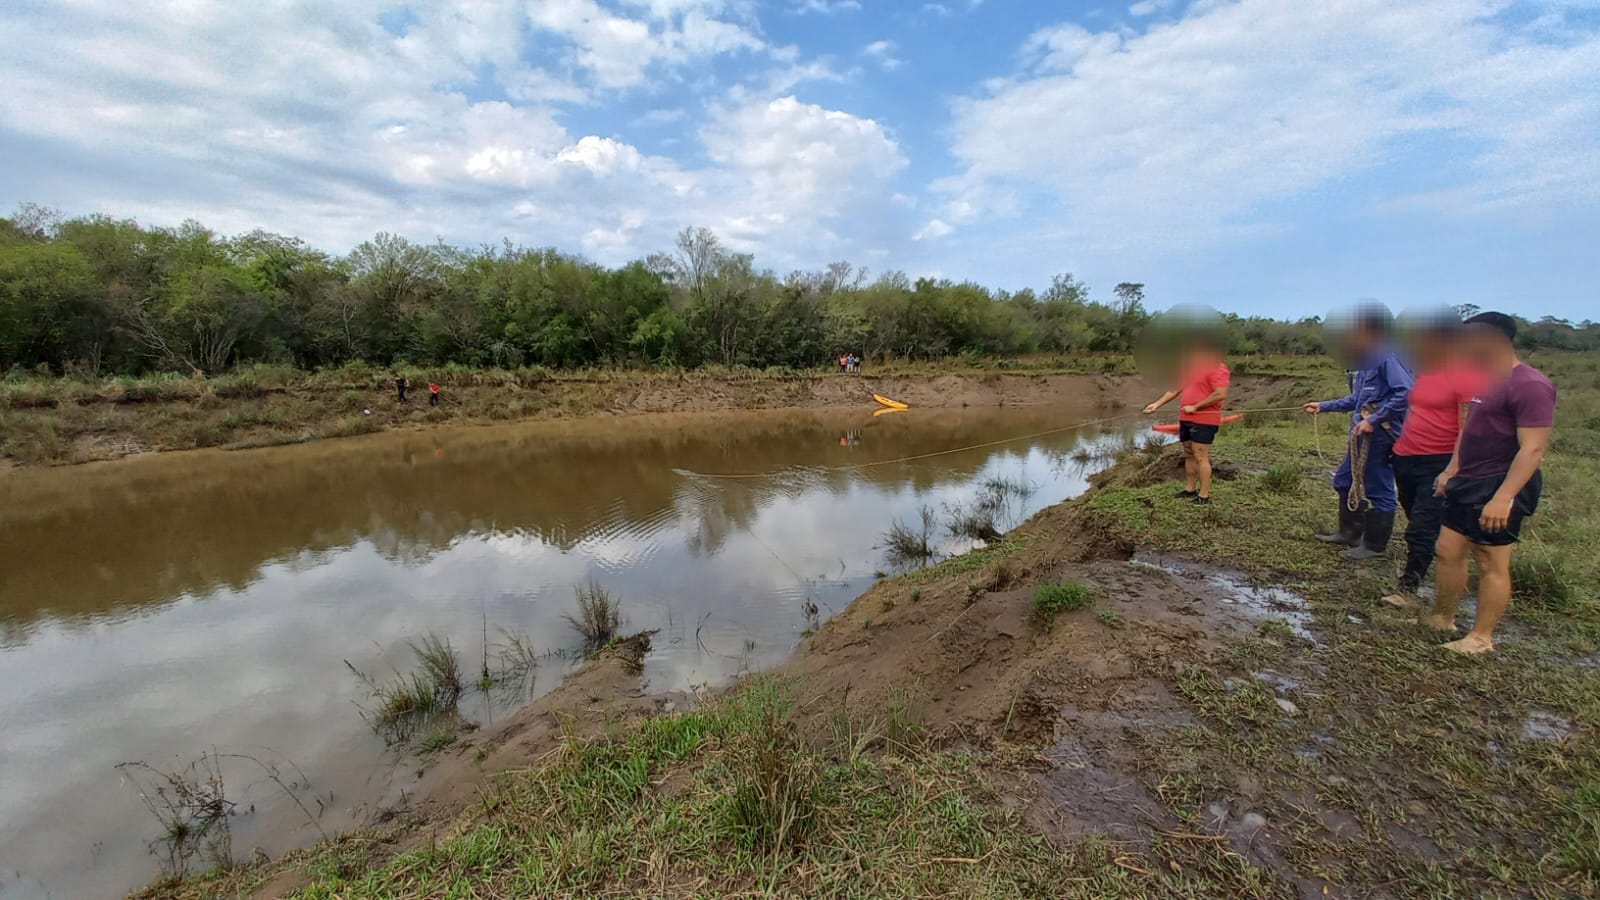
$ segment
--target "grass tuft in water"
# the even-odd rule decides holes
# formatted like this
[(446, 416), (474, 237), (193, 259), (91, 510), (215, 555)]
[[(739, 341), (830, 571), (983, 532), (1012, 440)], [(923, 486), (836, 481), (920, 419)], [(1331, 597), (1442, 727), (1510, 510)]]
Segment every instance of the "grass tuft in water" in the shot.
[(888, 558), (893, 565), (907, 565), (925, 562), (935, 555), (932, 543), (934, 528), (934, 512), (924, 505), (919, 512), (919, 522), (909, 524), (896, 519), (884, 537)]
[(587, 585), (576, 589), (576, 613), (563, 614), (565, 619), (584, 639), (588, 648), (597, 648), (605, 645), (615, 637), (622, 623), (619, 599), (593, 580)]

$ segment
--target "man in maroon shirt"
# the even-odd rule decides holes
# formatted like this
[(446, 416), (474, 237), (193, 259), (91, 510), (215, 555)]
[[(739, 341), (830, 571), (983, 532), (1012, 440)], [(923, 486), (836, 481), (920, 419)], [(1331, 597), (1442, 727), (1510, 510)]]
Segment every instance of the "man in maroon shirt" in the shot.
[(1468, 582), (1467, 557), (1470, 550), (1480, 569), (1476, 624), (1466, 637), (1443, 646), (1466, 655), (1493, 651), (1493, 632), (1508, 606), (1511, 594), (1511, 559), (1524, 519), (1536, 511), (1542, 485), (1540, 466), (1550, 440), (1556, 405), (1556, 389), (1546, 376), (1520, 361), (1514, 349), (1516, 321), (1501, 313), (1482, 313), (1467, 320), (1467, 352), (1484, 370), (1490, 385), (1472, 402), (1453, 458), (1436, 483), (1436, 492), (1445, 496), (1444, 526), (1437, 545), (1438, 562), (1436, 599), (1427, 623), (1442, 631), (1455, 631), (1455, 613)]

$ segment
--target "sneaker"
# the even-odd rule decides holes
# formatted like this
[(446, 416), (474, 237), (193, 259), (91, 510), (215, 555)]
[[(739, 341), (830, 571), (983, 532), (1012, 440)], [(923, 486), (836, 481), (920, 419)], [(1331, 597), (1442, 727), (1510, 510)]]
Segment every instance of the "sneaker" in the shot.
[(1185, 489), (1179, 491), (1174, 494), (1174, 497), (1181, 499), (1189, 499), (1198, 497), (1198, 491)]
[(1209, 506), (1211, 503), (1211, 498), (1195, 495), (1192, 501), (1192, 504), (1198, 506)]

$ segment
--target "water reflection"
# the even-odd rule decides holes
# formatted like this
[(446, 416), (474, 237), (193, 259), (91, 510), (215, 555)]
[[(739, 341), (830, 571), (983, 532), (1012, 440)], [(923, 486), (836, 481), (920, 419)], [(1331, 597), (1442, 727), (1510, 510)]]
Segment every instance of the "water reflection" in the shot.
[[(1067, 432), (905, 463), (871, 464), (1038, 432), (1071, 420), (1062, 409), (968, 413), (773, 412), (427, 431), (251, 452), (181, 454), (86, 467), (0, 474), (0, 847), (0, 895), (100, 896), (135, 886), (155, 872), (141, 840), (152, 826), (112, 766), (127, 759), (174, 765), (212, 746), (292, 758), (330, 802), (321, 826), (348, 828), (411, 785), (412, 766), (398, 766), (356, 713), (363, 692), (344, 662), (376, 675), (409, 664), (407, 641), (433, 630), (449, 637), (469, 671), (477, 671), (484, 622), (526, 632), (544, 653), (578, 642), (563, 620), (576, 585), (595, 577), (621, 597), (630, 626), (662, 630), (644, 673), (652, 689), (674, 689), (726, 679), (742, 667), (776, 663), (805, 629), (851, 600), (884, 565), (881, 538), (892, 519), (978, 500), (985, 479), (1008, 478), (1037, 488), (1016, 509), (1021, 517), (1082, 490), (1084, 473), (1069, 460), (1080, 446), (1119, 442), (1123, 436)], [(277, 851), (316, 836), (287, 802), (266, 792), (236, 828), (235, 851)], [(549, 690), (559, 678), (559, 665), (536, 672), (534, 691)], [(464, 711), (482, 721), (498, 711), (479, 696)], [(773, 472), (761, 478), (712, 477)]]

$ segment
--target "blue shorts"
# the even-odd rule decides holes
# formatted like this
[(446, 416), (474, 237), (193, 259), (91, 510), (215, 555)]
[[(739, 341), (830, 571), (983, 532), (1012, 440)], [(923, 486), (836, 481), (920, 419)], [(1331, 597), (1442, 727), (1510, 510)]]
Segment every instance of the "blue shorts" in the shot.
[(1213, 443), (1218, 432), (1220, 426), (1184, 421), (1180, 421), (1179, 428), (1179, 440), (1183, 442), (1190, 442), (1209, 445)]

